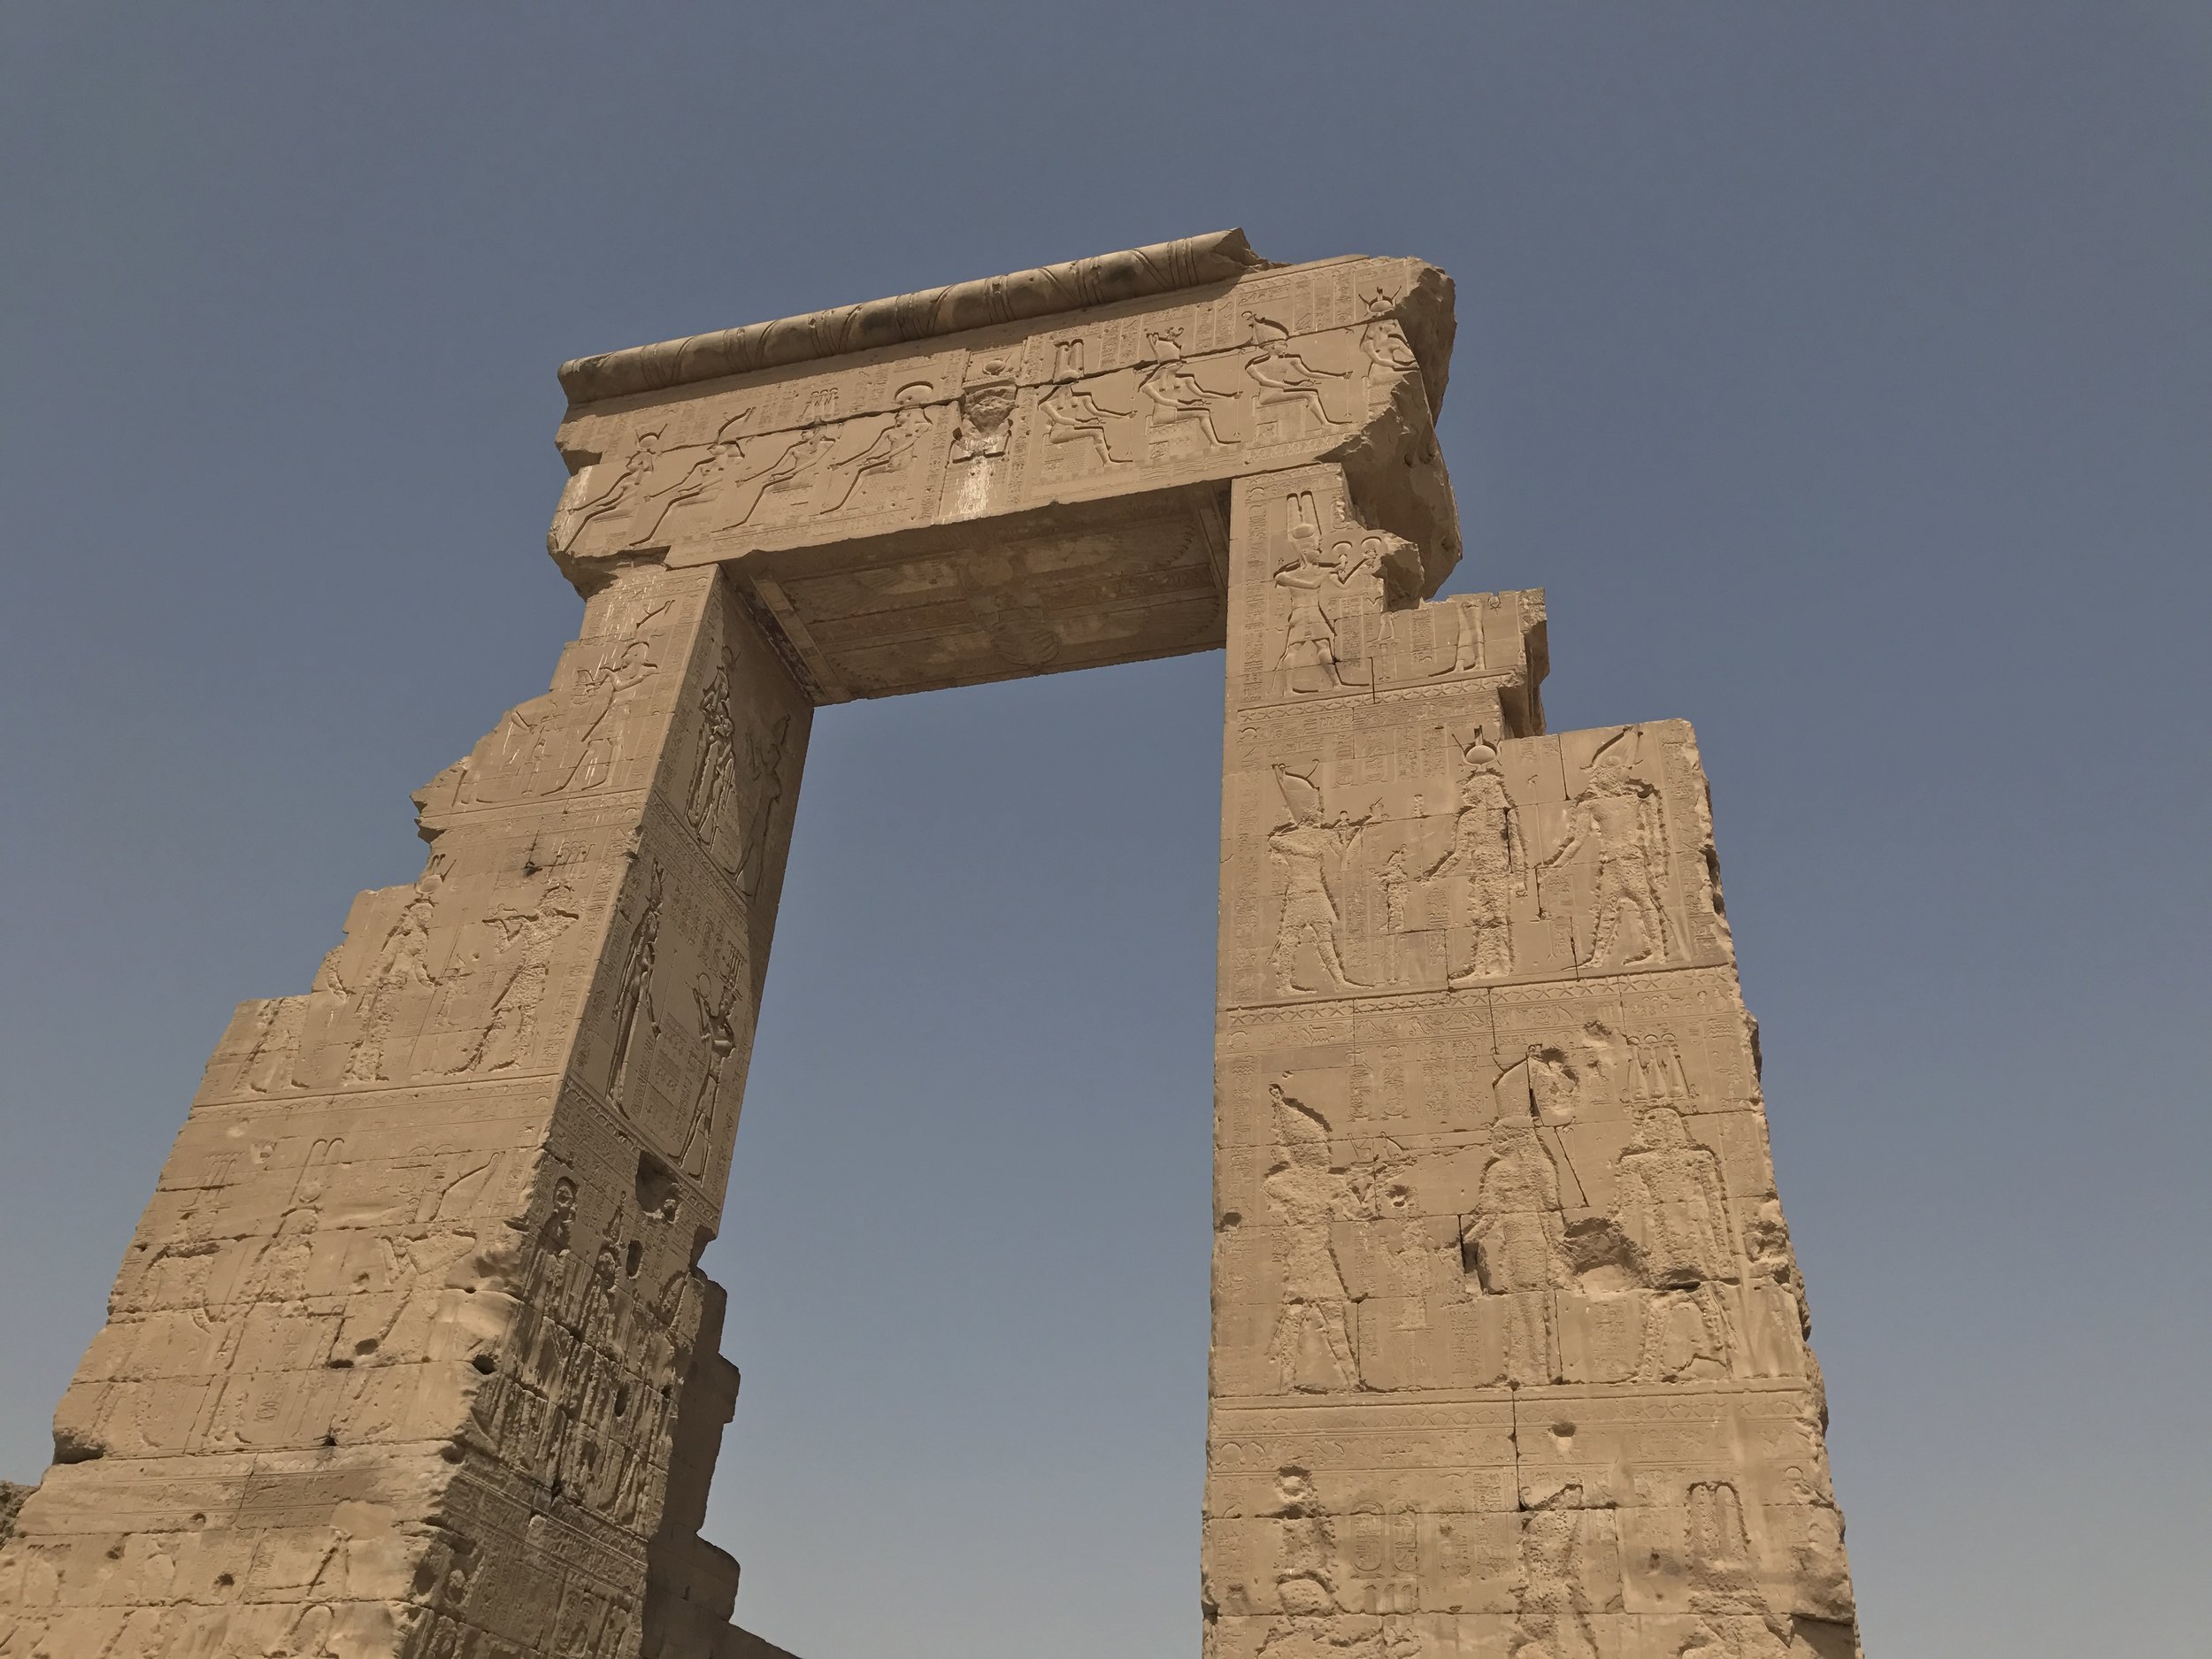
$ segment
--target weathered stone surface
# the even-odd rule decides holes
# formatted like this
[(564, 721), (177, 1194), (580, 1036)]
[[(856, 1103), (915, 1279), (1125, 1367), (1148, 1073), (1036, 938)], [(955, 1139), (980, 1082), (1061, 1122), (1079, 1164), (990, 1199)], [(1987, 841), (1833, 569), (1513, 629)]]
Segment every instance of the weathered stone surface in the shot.
[(1209, 1659), (1844, 1659), (1857, 1645), (1804, 1298), (1772, 1180), (1753, 1025), (1740, 1003), (1695, 737), (1675, 719), (1547, 735), (1545, 602), (1535, 591), (1428, 600), (1461, 551), (1432, 427), (1451, 342), (1449, 281), (1417, 261), (1359, 258), (1268, 267), (1233, 233), (566, 365), (571, 469), (549, 544), (589, 603), (551, 683), (416, 795), (428, 862), (413, 884), (361, 895), (311, 987), (241, 1006), (218, 1047), (55, 1425), (56, 1461), (0, 1553), (0, 1656), (772, 1659), (782, 1651), (732, 1625), (738, 1564), (697, 1535), (738, 1373), (718, 1353), (724, 1299), (695, 1265), (718, 1227), (803, 757), (815, 705), (1225, 646), (1213, 1328), (1202, 1596)]
[(1340, 467), (1325, 465), (1239, 480), (1233, 492), (1217, 1093), (1217, 1234), (1204, 1591), (1214, 1657), (1849, 1655), (1854, 1613), (1823, 1446), (1824, 1405), (1768, 1156), (1752, 1025), (1739, 1000), (1704, 783), (1691, 729), (1678, 720), (1545, 736), (1537, 691), (1546, 666), (1540, 595), (1493, 595), (1422, 606), (1395, 602), (1366, 555), (1377, 534)]

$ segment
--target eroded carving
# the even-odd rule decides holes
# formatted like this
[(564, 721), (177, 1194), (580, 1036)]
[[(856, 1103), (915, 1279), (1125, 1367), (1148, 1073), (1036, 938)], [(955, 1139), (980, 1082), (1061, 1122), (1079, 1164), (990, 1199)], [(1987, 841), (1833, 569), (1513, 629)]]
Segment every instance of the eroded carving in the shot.
[[(1012, 379), (995, 377), (964, 388), (959, 403), (959, 422), (953, 439), (951, 459), (964, 463), (1001, 457), (1007, 453), (1019, 389)], [(1011, 375), (1003, 365), (994, 365), (1000, 374)]]
[(1448, 982), (1455, 987), (1509, 973), (1514, 965), (1509, 901), (1528, 893), (1531, 870), (1520, 811), (1509, 796), (1497, 751), (1479, 726), (1461, 750), (1463, 769), (1451, 848), (1423, 874), (1427, 882), (1450, 877), (1462, 897), (1462, 911), (1471, 941), (1466, 965), (1450, 972)]
[(634, 1059), (640, 1046), (641, 1032), (657, 1034), (660, 1022), (651, 991), (662, 918), (664, 878), (657, 864), (653, 867), (643, 910), (632, 926), (617, 974), (614, 1021), (615, 1037), (604, 1083), (608, 1095), (620, 1109), (628, 1110)]
[(718, 1126), (725, 1073), (741, 1042), (733, 1013), (740, 988), (733, 976), (726, 977), (718, 985), (704, 972), (693, 990), (698, 1024), (696, 1034), (707, 1055), (678, 1156), (684, 1171), (696, 1179), (703, 1177), (711, 1151), (724, 1142), (725, 1133)]
[(1344, 811), (1325, 821), (1322, 793), (1313, 773), (1297, 774), (1278, 766), (1275, 778), (1292, 821), (1271, 831), (1267, 842), (1270, 856), (1282, 872), (1283, 894), (1273, 965), (1279, 989), (1287, 995), (1310, 987), (1300, 983), (1301, 952), (1310, 950), (1317, 958), (1330, 985), (1341, 990), (1363, 985), (1346, 968), (1341, 949), (1341, 921), (1332, 884), (1341, 879), (1341, 866), (1364, 832), (1381, 814), (1379, 804), (1356, 819)]
[(1660, 882), (1668, 858), (1665, 826), (1656, 787), (1632, 772), (1631, 732), (1624, 731), (1604, 746), (1594, 758), (1587, 782), (1573, 799), (1566, 837), (1538, 864), (1540, 873), (1582, 858), (1591, 868), (1594, 888), (1592, 933), (1582, 965), (1589, 968), (1610, 963), (1617, 950), (1623, 953), (1619, 966), (1668, 958), (1673, 949)]
[(1557, 1340), (1553, 1315), (1552, 1288), (1563, 1278), (1564, 1227), (1558, 1171), (1532, 1123), (1508, 1118), (1499, 1124), (1463, 1238), (1468, 1264), (1483, 1294), (1504, 1298), (1507, 1370), (1516, 1383), (1549, 1382), (1558, 1376)]
[(514, 1068), (531, 1056), (534, 1027), (550, 981), (555, 948), (566, 932), (582, 918), (582, 901), (562, 872), (555, 870), (532, 905), (496, 909), (488, 918), (499, 936), (494, 959), (487, 972), (497, 987), (483, 1025), (456, 1064), (447, 1068), (449, 1073), (498, 1072)]
[(388, 1055), (401, 1013), (416, 993), (429, 993), (438, 982), (431, 963), (431, 925), (442, 883), (441, 860), (433, 858), (378, 949), (357, 1010), (359, 1032), (347, 1060), (344, 1076), (347, 1082), (371, 1083), (387, 1081)]

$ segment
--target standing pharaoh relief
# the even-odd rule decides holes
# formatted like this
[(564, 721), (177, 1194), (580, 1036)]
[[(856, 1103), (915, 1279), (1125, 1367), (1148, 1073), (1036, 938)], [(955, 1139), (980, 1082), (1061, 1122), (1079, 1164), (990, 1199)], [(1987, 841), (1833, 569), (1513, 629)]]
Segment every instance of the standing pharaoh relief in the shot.
[(216, 1049), (55, 1423), (55, 1462), (0, 1549), (0, 1655), (14, 1659), (759, 1659), (782, 1652), (733, 1625), (737, 1563), (697, 1535), (737, 1373), (718, 1353), (724, 1299), (697, 1264), (718, 1230), (811, 721), (821, 705), (1211, 649), (1225, 663), (1212, 1335), (1200, 1617), (1208, 1659), (1850, 1659), (1857, 1642), (1803, 1293), (1777, 1194), (1694, 737), (1679, 720), (1546, 733), (1547, 611), (1533, 590), (1433, 597), (1462, 552), (1435, 434), (1452, 341), (1452, 285), (1418, 260), (1356, 257), (1271, 265), (1229, 231), (583, 359), (564, 365), (565, 487), (547, 544), (586, 606), (549, 682), (415, 796), (429, 858), (414, 883), (358, 895), (311, 986), (241, 1007)]

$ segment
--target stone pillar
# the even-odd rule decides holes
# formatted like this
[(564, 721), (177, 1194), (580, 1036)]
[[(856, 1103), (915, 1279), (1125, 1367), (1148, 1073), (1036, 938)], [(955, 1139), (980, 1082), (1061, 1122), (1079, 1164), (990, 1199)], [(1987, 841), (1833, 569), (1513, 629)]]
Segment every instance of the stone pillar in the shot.
[(1217, 1202), (1204, 1584), (1209, 1659), (1286, 1654), (1381, 1658), (1848, 1655), (1855, 1650), (1851, 1594), (1824, 1456), (1824, 1409), (1796, 1271), (1772, 1182), (1751, 1022), (1740, 1005), (1694, 736), (1679, 720), (1544, 736), (1538, 688), (1547, 664), (1542, 595), (1509, 592), (1414, 603), (1415, 550), (1366, 522), (1340, 466), (1326, 464), (1241, 479), (1233, 488), (1217, 1066)]
[(44, 1659), (228, 1659), (228, 1655), (627, 1655), (639, 1652), (649, 1560), (682, 1553), (659, 1531), (675, 1422), (709, 1418), (729, 1379), (697, 1347), (719, 1327), (719, 1296), (695, 1269), (717, 1227), (811, 710), (725, 577), (635, 561), (593, 570), (584, 625), (545, 695), (525, 704), (416, 797), (429, 860), (412, 885), (363, 894), (306, 995), (242, 1005), (217, 1051), (119, 1274), (109, 1315), (56, 1414), (56, 1460), (0, 1556), (0, 1654)]

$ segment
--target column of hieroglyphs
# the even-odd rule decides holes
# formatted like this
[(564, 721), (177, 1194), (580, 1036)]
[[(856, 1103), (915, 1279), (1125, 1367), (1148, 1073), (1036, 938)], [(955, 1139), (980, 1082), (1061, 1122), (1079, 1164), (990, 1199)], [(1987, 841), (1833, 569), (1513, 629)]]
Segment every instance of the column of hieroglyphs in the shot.
[(1739, 998), (1696, 745), (1679, 720), (1542, 736), (1543, 598), (1526, 591), (1409, 603), (1419, 553), (1367, 523), (1340, 468), (1324, 465), (1244, 479), (1233, 488), (1217, 1082), (1217, 1233), (1205, 1569), (1210, 1659), (1839, 1659), (1855, 1651), (1854, 1609), (1824, 1460), (1822, 1390), (1770, 1164), (1750, 1022)]
[[(703, 1306), (718, 1326), (718, 1294), (692, 1271), (718, 1214), (810, 710), (714, 571), (604, 568), (549, 695), (522, 706), (417, 798), (430, 857), (413, 885), (362, 895), (307, 995), (242, 1005), (218, 1050), (126, 1257), (102, 1331), (57, 1413), (57, 1459), (0, 1557), (0, 1650), (13, 1659), (634, 1655), (681, 1379), (729, 1389), (694, 1344)], [(674, 1565), (714, 1579), (715, 1561)]]

